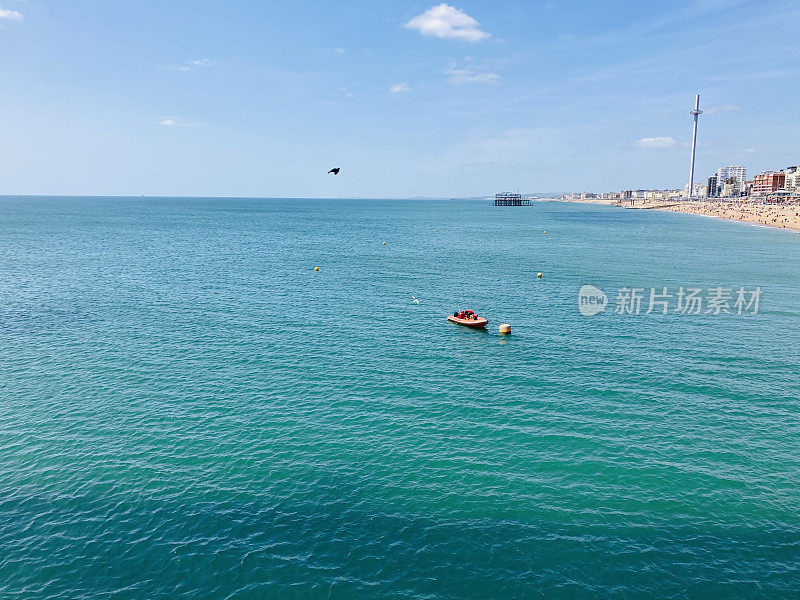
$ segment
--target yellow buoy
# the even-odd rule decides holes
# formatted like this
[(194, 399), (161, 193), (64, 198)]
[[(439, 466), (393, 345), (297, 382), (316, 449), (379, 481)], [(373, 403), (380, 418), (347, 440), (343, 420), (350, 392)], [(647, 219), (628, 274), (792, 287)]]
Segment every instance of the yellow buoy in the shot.
[(315, 271), (319, 271), (319, 267), (317, 267), (319, 266), (315, 267)]
[(544, 234), (548, 233), (545, 231), (547, 230), (543, 231), (543, 235)]
[(511, 333), (511, 329), (510, 324), (504, 323), (499, 326), (499, 333), (502, 334), (509, 334)]
[(382, 245), (386, 245), (386, 244), (385, 240), (383, 243), (382, 241)]
[(538, 274), (537, 272), (537, 277), (540, 278), (544, 277), (543, 276), (543, 275), (540, 271)]

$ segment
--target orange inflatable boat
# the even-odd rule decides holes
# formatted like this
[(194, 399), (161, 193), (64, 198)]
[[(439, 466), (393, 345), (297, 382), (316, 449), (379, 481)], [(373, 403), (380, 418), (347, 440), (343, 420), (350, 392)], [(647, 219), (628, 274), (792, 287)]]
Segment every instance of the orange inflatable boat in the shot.
[(452, 322), (469, 327), (476, 328), (483, 328), (488, 324), (488, 320), (479, 316), (472, 310), (463, 310), (465, 311), (456, 312), (452, 315), (448, 315), (447, 319)]

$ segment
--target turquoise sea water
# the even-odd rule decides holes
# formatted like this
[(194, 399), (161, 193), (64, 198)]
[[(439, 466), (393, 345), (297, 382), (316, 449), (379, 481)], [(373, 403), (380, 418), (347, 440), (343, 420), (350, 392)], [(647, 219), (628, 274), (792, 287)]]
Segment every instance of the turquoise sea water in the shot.
[[(544, 202), (529, 208), (494, 208), (484, 201), (0, 198), (0, 598), (652, 598), (792, 598), (800, 592), (800, 235), (694, 216)], [(671, 314), (581, 316), (577, 289), (591, 283), (611, 295), (621, 287), (762, 287), (759, 314)], [(444, 320), (456, 308), (472, 308), (491, 319), (487, 332), (466, 330)], [(512, 336), (497, 335), (500, 322), (512, 324)]]

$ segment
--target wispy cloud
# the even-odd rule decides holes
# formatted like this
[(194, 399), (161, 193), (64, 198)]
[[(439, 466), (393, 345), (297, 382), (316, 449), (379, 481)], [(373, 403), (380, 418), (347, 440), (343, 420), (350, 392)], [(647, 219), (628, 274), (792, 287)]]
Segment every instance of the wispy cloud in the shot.
[(710, 115), (715, 113), (735, 111), (739, 110), (741, 108), (737, 105), (731, 104), (724, 104), (726, 105), (715, 106), (705, 109), (705, 113)]
[(17, 21), (23, 21), (23, 16), (20, 12), (13, 10), (8, 9), (4, 9), (0, 5), (0, 19), (3, 19)]
[(395, 84), (390, 86), (389, 91), (391, 93), (396, 93), (407, 92), (411, 89), (405, 81), (401, 83)]
[(672, 136), (665, 136), (663, 137), (656, 137), (642, 138), (634, 142), (634, 145), (640, 148), (670, 148), (676, 146), (677, 142)]
[(186, 121), (178, 117), (163, 117), (156, 123), (165, 127), (176, 127), (180, 128), (197, 127), (208, 127), (209, 125), (205, 123), (193, 122)]
[(333, 49), (334, 54), (335, 53), (341, 55), (345, 54), (347, 51), (347, 50), (341, 47), (337, 47)]
[(456, 85), (463, 85), (473, 83), (494, 84), (498, 83), (500, 79), (500, 75), (494, 72), (475, 66), (468, 62), (465, 66), (460, 67), (453, 63), (443, 72), (448, 76), (446, 81), (451, 84)]
[(157, 68), (168, 70), (186, 72), (203, 69), (211, 65), (211, 61), (205, 57), (200, 59), (195, 59), (179, 65), (161, 65)]
[(406, 28), (417, 30), (422, 34), (447, 39), (455, 39), (472, 42), (476, 42), (489, 38), (489, 34), (481, 30), (479, 22), (475, 19), (456, 7), (443, 3), (429, 9), (406, 23)]

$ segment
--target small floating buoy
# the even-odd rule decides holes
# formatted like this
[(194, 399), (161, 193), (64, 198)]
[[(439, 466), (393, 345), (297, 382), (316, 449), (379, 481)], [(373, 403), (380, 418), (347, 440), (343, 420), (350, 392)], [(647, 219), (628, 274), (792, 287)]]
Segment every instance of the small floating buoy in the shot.
[(499, 326), (499, 333), (502, 334), (509, 334), (511, 333), (511, 329), (510, 324), (504, 323)]
[(319, 266), (315, 267), (315, 271), (319, 271), (319, 267), (317, 267)]
[(547, 233), (546, 229), (544, 232), (543, 230), (543, 234), (546, 234)]
[(382, 245), (386, 245), (386, 244), (385, 240), (383, 243), (382, 241)]
[(543, 275), (540, 271), (538, 274), (537, 272), (537, 277), (540, 278), (544, 277), (543, 276)]

